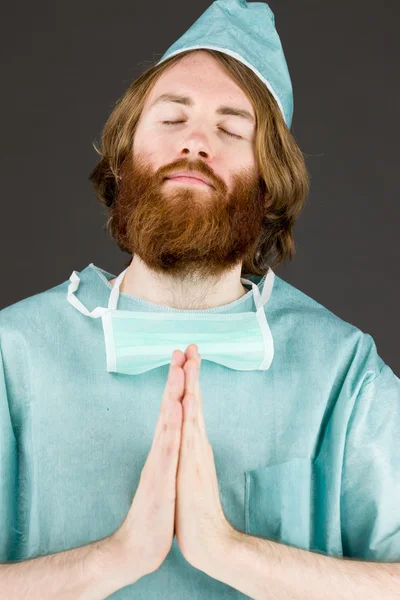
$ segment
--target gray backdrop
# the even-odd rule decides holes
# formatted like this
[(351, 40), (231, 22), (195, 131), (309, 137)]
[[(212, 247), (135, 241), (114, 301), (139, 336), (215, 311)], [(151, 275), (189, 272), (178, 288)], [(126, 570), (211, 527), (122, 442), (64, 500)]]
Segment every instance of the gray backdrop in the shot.
[[(98, 159), (91, 142), (98, 141), (104, 124), (116, 101), (143, 66), (158, 58), (205, 10), (212, 0), (155, 0), (148, 2), (89, 0), (82, 2), (37, 2), (10, 3), (2, 8), (1, 63), (2, 82), (1, 105), (1, 206), (0, 245), (2, 278), (0, 308), (54, 286), (68, 279), (73, 269), (80, 271), (91, 262), (118, 275), (129, 255), (122, 252), (105, 234), (106, 211), (97, 201), (87, 177)], [(311, 177), (311, 191), (295, 229), (297, 253), (293, 262), (276, 268), (276, 273), (338, 315), (374, 337), (380, 356), (400, 375), (399, 325), (400, 269), (399, 229), (400, 205), (398, 188), (399, 162), (399, 41), (400, 3), (396, 0), (343, 0), (332, 3), (318, 0), (270, 0), (277, 27), (282, 40), (294, 88), (294, 115), (292, 131), (305, 156)]]

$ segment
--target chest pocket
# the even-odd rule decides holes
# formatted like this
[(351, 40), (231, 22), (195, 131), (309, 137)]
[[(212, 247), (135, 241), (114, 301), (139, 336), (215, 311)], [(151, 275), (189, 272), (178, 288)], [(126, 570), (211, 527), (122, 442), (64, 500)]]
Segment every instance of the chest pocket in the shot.
[(245, 533), (263, 537), (302, 549), (309, 550), (312, 542), (312, 509), (313, 463), (311, 459), (305, 458), (295, 458), (278, 464), (245, 471)]

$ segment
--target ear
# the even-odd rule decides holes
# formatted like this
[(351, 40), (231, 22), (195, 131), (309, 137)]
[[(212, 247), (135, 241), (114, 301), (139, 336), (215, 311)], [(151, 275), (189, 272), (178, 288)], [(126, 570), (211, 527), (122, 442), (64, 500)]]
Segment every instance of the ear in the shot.
[(267, 196), (265, 198), (265, 208), (269, 208), (273, 203), (273, 199)]

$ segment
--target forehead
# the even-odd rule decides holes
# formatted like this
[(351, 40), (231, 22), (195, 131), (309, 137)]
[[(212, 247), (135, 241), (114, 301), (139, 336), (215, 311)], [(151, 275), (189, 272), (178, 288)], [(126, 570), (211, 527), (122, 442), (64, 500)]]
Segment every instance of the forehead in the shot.
[(151, 106), (155, 99), (162, 94), (168, 93), (193, 97), (194, 102), (205, 100), (217, 103), (233, 102), (240, 107), (249, 111), (254, 117), (254, 110), (249, 99), (240, 87), (225, 71), (213, 57), (201, 52), (195, 52), (187, 55), (160, 75), (149, 95), (146, 102), (146, 108)]

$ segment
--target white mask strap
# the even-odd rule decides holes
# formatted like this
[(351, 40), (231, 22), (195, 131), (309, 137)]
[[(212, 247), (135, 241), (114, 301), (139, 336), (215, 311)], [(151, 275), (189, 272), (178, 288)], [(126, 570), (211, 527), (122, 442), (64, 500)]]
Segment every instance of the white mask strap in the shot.
[(108, 308), (111, 309), (115, 310), (117, 307), (119, 296), (119, 290), (121, 283), (128, 268), (128, 266), (124, 271), (119, 274), (115, 281), (111, 291), (108, 304)]
[(80, 281), (79, 277), (74, 270), (69, 278), (71, 282), (68, 287), (67, 299), (69, 303), (73, 306), (80, 312), (85, 315), (93, 318), (97, 318), (103, 315), (108, 309), (101, 307), (96, 307), (93, 311), (89, 311), (83, 304), (73, 293), (78, 289)]
[(257, 285), (252, 281), (245, 278), (241, 277), (241, 282), (246, 283), (251, 285), (253, 289), (253, 294), (255, 305), (258, 312), (261, 309), (269, 299), (271, 295), (274, 282), (275, 275), (272, 269), (269, 267), (268, 271), (265, 278), (261, 295)]

